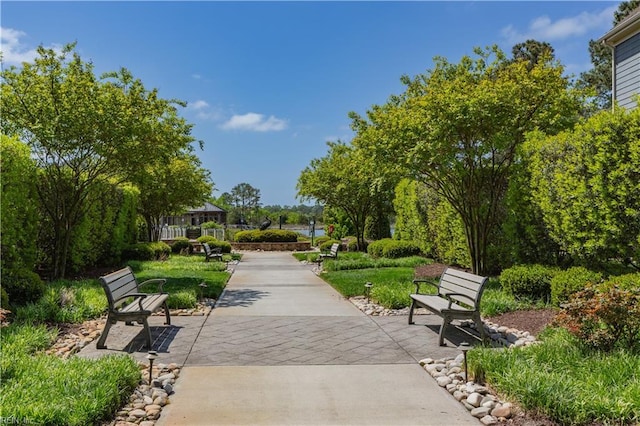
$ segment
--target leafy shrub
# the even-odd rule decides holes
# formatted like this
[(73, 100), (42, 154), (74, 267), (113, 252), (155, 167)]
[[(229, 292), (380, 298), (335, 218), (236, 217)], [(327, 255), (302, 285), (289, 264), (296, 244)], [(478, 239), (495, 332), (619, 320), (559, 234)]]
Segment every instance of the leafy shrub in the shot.
[(203, 223), (200, 225), (202, 229), (222, 229), (223, 227), (223, 226), (214, 221), (211, 221)]
[(602, 275), (599, 273), (591, 271), (583, 267), (573, 267), (564, 271), (560, 271), (555, 274), (551, 280), (551, 302), (557, 305), (566, 301), (570, 295), (585, 288), (588, 283), (597, 284), (602, 280)]
[(407, 241), (400, 241), (387, 238), (373, 242), (368, 246), (367, 251), (371, 256), (376, 257), (397, 258), (414, 256), (419, 255), (421, 251), (417, 244)]
[(138, 243), (128, 246), (123, 252), (123, 258), (126, 260), (138, 260), (142, 261), (151, 260), (157, 260), (166, 259), (171, 252), (171, 247), (163, 242), (155, 242), (151, 243)]
[(297, 242), (297, 235), (295, 232), (286, 230), (247, 230), (245, 231), (241, 231), (235, 234), (235, 241), (238, 242)]
[(619, 276), (611, 277), (601, 285), (606, 288), (613, 286), (616, 286), (621, 289), (626, 290), (632, 290), (640, 288), (640, 273), (632, 273)]
[(319, 249), (322, 251), (328, 251), (330, 250), (332, 245), (335, 244), (339, 244), (339, 250), (343, 249), (342, 248), (340, 240), (330, 239), (319, 245)]
[(411, 301), (409, 294), (415, 290), (415, 289), (411, 282), (405, 282), (401, 283), (397, 282), (392, 282), (388, 283), (385, 283), (381, 285), (374, 285), (371, 290), (371, 298), (386, 308), (393, 309), (400, 309), (410, 305)]
[(199, 237), (198, 236), (197, 241), (202, 244), (205, 243), (210, 244), (218, 240), (214, 237), (210, 235), (203, 235)]
[(9, 300), (12, 306), (22, 306), (28, 303), (37, 301), (44, 293), (46, 288), (44, 283), (36, 273), (26, 269), (16, 269), (3, 274), (2, 279), (2, 287), (6, 292)]
[[(345, 237), (346, 241), (347, 251), (352, 252), (359, 251), (358, 248), (357, 237), (353, 236), (347, 236), (349, 237)], [(366, 250), (366, 248), (367, 242), (366, 241), (364, 242), (365, 246), (362, 250)]]
[(542, 265), (519, 265), (503, 270), (500, 276), (500, 282), (504, 291), (516, 298), (528, 298), (549, 300), (551, 293), (551, 280), (557, 272), (556, 268), (549, 267)]
[(4, 309), (8, 309), (9, 307), (9, 298), (7, 293), (5, 289), (3, 287), (1, 288), (0, 289), (0, 308)]
[(315, 241), (316, 245), (317, 246), (319, 246), (332, 239), (329, 236), (325, 235), (322, 236), (316, 237)]
[(184, 237), (177, 237), (171, 246), (171, 252), (177, 254), (184, 253), (193, 254), (193, 246), (190, 242), (188, 238)]
[(579, 338), (588, 346), (597, 350), (610, 351), (617, 347), (636, 351), (640, 351), (640, 287), (629, 289), (622, 289), (610, 282), (608, 285), (590, 285), (585, 289), (571, 295), (568, 303), (563, 306), (563, 311), (556, 317), (555, 324), (563, 327)]

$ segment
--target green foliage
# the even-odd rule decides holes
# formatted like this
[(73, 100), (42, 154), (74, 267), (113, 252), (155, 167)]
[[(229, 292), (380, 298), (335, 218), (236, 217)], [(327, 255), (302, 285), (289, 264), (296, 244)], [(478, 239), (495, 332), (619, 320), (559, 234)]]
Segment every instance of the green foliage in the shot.
[(23, 323), (42, 323), (46, 322), (69, 323), (80, 323), (89, 319), (96, 318), (103, 314), (107, 308), (107, 303), (104, 291), (96, 280), (71, 281), (65, 280), (58, 280), (49, 284), (44, 295), (39, 299), (16, 310), (15, 315), (16, 321)]
[(317, 237), (315, 240), (316, 247), (317, 246), (319, 246), (332, 239), (327, 235), (322, 235), (324, 236)]
[(491, 348), (478, 348), (467, 353), (470, 367), (481, 365), (485, 372), (488, 384), (499, 393), (514, 401), (528, 411), (546, 415), (559, 424), (568, 425), (607, 424), (634, 424), (640, 416), (640, 383), (637, 379), (637, 373), (640, 369), (640, 357), (625, 350), (614, 351), (610, 354), (582, 350), (581, 345), (567, 331), (560, 329), (551, 329), (541, 335), (542, 343), (521, 349), (497, 351)]
[(231, 253), (232, 248), (230, 243), (226, 241), (221, 241), (212, 236), (207, 235), (203, 235), (196, 240), (201, 243), (206, 243), (212, 248), (220, 248), (222, 253)]
[(430, 231), (426, 203), (428, 190), (424, 185), (409, 179), (402, 179), (395, 188), (394, 208), (396, 215), (396, 222), (394, 232), (394, 238), (407, 241), (414, 241), (419, 245), (422, 252), (428, 255), (434, 255), (434, 236)]
[(395, 259), (382, 257), (383, 258), (374, 258), (362, 252), (347, 252), (342, 254), (335, 260), (326, 261), (322, 268), (326, 271), (351, 270), (355, 269), (376, 268), (407, 267), (413, 267), (429, 263), (429, 260), (420, 256), (415, 256), (399, 258)]
[(510, 175), (510, 167), (516, 159), (514, 154), (527, 132), (536, 128), (553, 133), (573, 125), (581, 104), (580, 94), (570, 89), (568, 80), (563, 76), (564, 70), (550, 55), (542, 55), (534, 65), (527, 61), (508, 61), (501, 50), (495, 47), (486, 49), (476, 49), (474, 58), (465, 56), (456, 65), (443, 58), (436, 58), (434, 67), (425, 74), (414, 77), (402, 77), (407, 89), (402, 95), (394, 96), (384, 106), (375, 106), (367, 112), (367, 120), (351, 113), (352, 126), (358, 133), (354, 141), (373, 158), (377, 169), (393, 168), (405, 176), (415, 176), (442, 196), (460, 216), (473, 272), (482, 274), (487, 270), (490, 241), (500, 220), (503, 199)]
[(499, 277), (503, 290), (516, 298), (525, 298), (549, 300), (551, 295), (551, 281), (553, 277), (559, 271), (555, 268), (540, 265), (519, 265), (503, 270)]
[[(373, 283), (372, 293), (376, 287), (382, 287), (388, 284), (397, 286), (397, 283), (410, 283), (413, 278), (413, 267), (399, 267), (397, 268), (382, 268), (378, 269), (368, 268), (353, 270), (347, 270), (333, 271), (322, 274), (323, 278), (345, 297), (361, 296), (365, 296), (365, 283), (369, 282)], [(375, 290), (382, 292), (382, 290)]]
[(253, 230), (241, 231), (235, 234), (235, 241), (238, 242), (296, 242), (298, 237), (296, 233), (292, 231), (277, 229), (279, 230)]
[(342, 250), (341, 240), (331, 239), (329, 239), (319, 245), (319, 249), (322, 251), (328, 251), (330, 250), (332, 245), (334, 244), (338, 244), (339, 245), (338, 250)]
[(386, 308), (391, 309), (401, 309), (410, 305), (411, 301), (409, 296), (415, 289), (411, 281), (396, 282), (392, 281), (381, 284), (378, 283), (374, 284), (371, 290), (371, 298), (376, 302)]
[(551, 300), (554, 305), (559, 305), (568, 300), (570, 295), (585, 288), (589, 284), (598, 284), (602, 279), (602, 275), (599, 273), (591, 271), (583, 267), (572, 267), (564, 271), (559, 271), (551, 278)]
[(171, 252), (177, 254), (183, 253), (184, 254), (189, 254), (193, 253), (193, 246), (190, 242), (188, 238), (184, 237), (176, 237), (174, 241), (171, 245)]
[(553, 239), (572, 255), (581, 259), (638, 258), (640, 254), (640, 181), (636, 172), (640, 169), (640, 109), (626, 111), (622, 108), (616, 108), (615, 112), (603, 111), (578, 124), (573, 130), (549, 136), (536, 131), (530, 135), (525, 148), (529, 156), (534, 200), (542, 211), (545, 223)]
[(357, 237), (353, 236), (348, 236), (343, 238), (346, 240), (346, 245), (347, 251), (351, 252), (360, 251), (359, 248), (366, 250), (366, 248), (368, 244), (365, 240), (363, 243), (363, 247), (359, 247)]
[(44, 293), (46, 288), (45, 284), (37, 274), (27, 269), (18, 269), (5, 272), (3, 270), (2, 279), (2, 288), (7, 292), (10, 304), (13, 306), (22, 306), (28, 303), (38, 300)]
[(171, 247), (165, 243), (161, 242), (156, 242), (152, 243), (137, 243), (129, 246), (123, 250), (123, 259), (128, 260), (159, 260), (167, 258), (171, 252)]
[(8, 309), (10, 308), (9, 303), (9, 297), (4, 287), (0, 287), (0, 308), (4, 309)]
[(208, 221), (210, 222), (205, 222), (200, 225), (202, 229), (221, 229), (224, 227), (221, 225), (214, 221)]
[(602, 284), (603, 288), (607, 288), (612, 286), (616, 286), (623, 290), (632, 290), (640, 288), (640, 273), (631, 273), (618, 276), (611, 277)]
[(0, 244), (1, 254), (0, 259), (3, 275), (22, 268), (33, 269), (36, 261), (37, 249), (38, 216), (36, 186), (36, 169), (34, 161), (30, 157), (30, 152), (28, 146), (22, 143), (16, 138), (10, 138), (1, 133), (0, 138), (0, 168), (2, 175), (1, 183), (0, 214), (1, 239)]
[(371, 256), (376, 257), (397, 258), (415, 256), (421, 254), (420, 249), (417, 245), (411, 242), (394, 240), (390, 238), (380, 240), (370, 243), (367, 251)]
[(612, 283), (605, 286), (590, 285), (586, 288), (571, 295), (568, 303), (564, 304), (561, 312), (556, 319), (557, 324), (567, 329), (589, 347), (603, 351), (611, 351), (617, 348), (635, 351), (635, 353), (640, 354), (640, 287), (635, 287), (628, 289), (622, 289), (615, 285), (615, 278)]

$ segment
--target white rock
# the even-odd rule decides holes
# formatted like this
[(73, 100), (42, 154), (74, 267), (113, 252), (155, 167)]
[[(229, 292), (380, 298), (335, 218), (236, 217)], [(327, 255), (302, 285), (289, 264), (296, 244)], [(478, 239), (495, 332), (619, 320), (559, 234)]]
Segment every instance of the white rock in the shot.
[(486, 415), (480, 419), (480, 422), (485, 425), (490, 426), (488, 425), (493, 425), (498, 423), (498, 420), (494, 417), (490, 415)]
[(489, 408), (485, 407), (478, 407), (471, 410), (471, 415), (475, 417), (480, 418), (487, 416), (490, 412), (491, 411)]
[(451, 379), (448, 377), (444, 376), (442, 377), (438, 377), (436, 380), (439, 386), (444, 387), (451, 383)]
[(476, 392), (470, 394), (467, 398), (467, 402), (474, 407), (479, 407), (483, 398), (484, 397), (480, 394)]

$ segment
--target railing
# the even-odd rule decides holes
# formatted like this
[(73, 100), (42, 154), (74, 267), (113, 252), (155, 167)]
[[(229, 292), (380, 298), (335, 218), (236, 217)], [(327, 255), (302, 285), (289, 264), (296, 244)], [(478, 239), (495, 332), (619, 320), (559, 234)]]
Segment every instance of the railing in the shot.
[[(173, 240), (179, 237), (187, 237), (188, 231), (196, 231), (199, 229), (196, 227), (165, 226), (161, 228), (160, 240)], [(200, 235), (210, 235), (219, 240), (224, 240), (224, 230), (216, 228), (203, 228), (199, 227)]]

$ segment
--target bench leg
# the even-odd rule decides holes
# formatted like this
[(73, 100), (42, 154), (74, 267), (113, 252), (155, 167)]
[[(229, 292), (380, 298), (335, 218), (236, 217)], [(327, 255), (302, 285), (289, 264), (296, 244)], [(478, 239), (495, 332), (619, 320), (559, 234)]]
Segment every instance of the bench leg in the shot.
[(483, 343), (487, 341), (487, 336), (481, 318), (479, 314), (475, 315), (474, 316), (474, 320), (476, 327), (478, 330), (482, 339)]
[(146, 345), (147, 349), (152, 349), (152, 340), (150, 330), (150, 328), (148, 324), (147, 318), (144, 318), (143, 322), (145, 334), (146, 334)]
[(444, 342), (444, 336), (445, 330), (447, 326), (451, 321), (451, 319), (446, 316), (443, 317), (443, 321), (439, 334), (439, 346), (446, 346)]
[(165, 320), (165, 325), (169, 325), (171, 324), (170, 313), (166, 302), (167, 301), (163, 302), (163, 307), (165, 314), (166, 322)]
[(106, 341), (107, 336), (112, 324), (112, 320), (108, 316), (104, 327), (102, 331), (99, 339), (97, 343), (97, 348), (100, 349), (106, 349), (105, 341)]
[(412, 303), (411, 304), (409, 313), (408, 322), (409, 325), (414, 324), (413, 317), (414, 310), (416, 306), (416, 301), (412, 299)]

